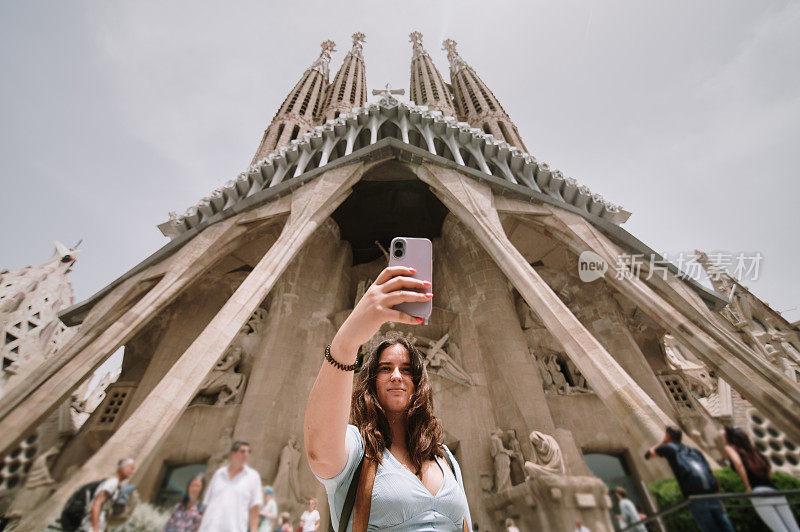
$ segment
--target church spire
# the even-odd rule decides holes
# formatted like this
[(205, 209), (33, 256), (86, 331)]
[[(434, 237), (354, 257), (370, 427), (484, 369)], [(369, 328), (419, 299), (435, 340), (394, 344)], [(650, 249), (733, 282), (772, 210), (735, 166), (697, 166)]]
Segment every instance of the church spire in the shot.
[(473, 127), (481, 129), (485, 132), (491, 134), (496, 138), (504, 140), (512, 145), (527, 151), (516, 127), (495, 96), (477, 74), (473, 68), (466, 63), (456, 50), (456, 42), (450, 38), (443, 42), (443, 49), (447, 51), (450, 68), (451, 85), (454, 95), (455, 106), (459, 119), (467, 122)]
[(422, 45), (422, 33), (415, 31), (409, 35), (412, 46), (410, 97), (418, 105), (426, 105), (432, 109), (441, 111), (445, 116), (455, 116), (455, 110), (453, 106), (451, 93), (431, 58)]
[(286, 145), (293, 140), (313, 129), (321, 113), (324, 96), (329, 83), (329, 65), (332, 51), (335, 51), (335, 42), (326, 39), (321, 45), (322, 49), (320, 55), (304, 73), (301, 78), (288, 95), (265, 132), (260, 145), (253, 159), (254, 164), (276, 149)]
[(328, 88), (322, 112), (322, 121), (333, 119), (355, 107), (362, 107), (366, 102), (367, 93), (366, 86), (365, 67), (363, 57), (363, 45), (366, 41), (364, 32), (353, 33), (353, 46), (346, 56), (342, 65), (336, 75), (333, 82)]

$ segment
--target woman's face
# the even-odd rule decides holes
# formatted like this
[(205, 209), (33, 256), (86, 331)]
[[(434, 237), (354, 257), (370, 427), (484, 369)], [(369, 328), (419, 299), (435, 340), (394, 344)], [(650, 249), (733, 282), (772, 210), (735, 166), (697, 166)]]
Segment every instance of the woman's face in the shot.
[(380, 355), (379, 359), (376, 382), (376, 390), (380, 404), (386, 413), (402, 413), (408, 410), (412, 398), (415, 392), (415, 385), (413, 381), (409, 354), (404, 346), (400, 344), (394, 344), (384, 349)]
[(202, 479), (198, 478), (194, 478), (190, 483), (187, 490), (189, 495), (190, 499), (194, 500), (198, 499), (203, 487), (203, 483)]

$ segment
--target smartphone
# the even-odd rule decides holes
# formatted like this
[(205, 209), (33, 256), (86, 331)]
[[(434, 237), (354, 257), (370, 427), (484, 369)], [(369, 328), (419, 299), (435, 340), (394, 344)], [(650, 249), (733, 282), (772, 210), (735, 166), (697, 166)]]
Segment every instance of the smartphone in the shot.
[[(425, 238), (396, 237), (391, 242), (389, 254), (389, 266), (406, 266), (416, 268), (416, 272), (412, 277), (416, 279), (432, 282), (432, 245), (430, 240)], [(393, 307), (412, 316), (424, 319), (426, 325), (432, 311), (432, 299), (422, 302), (410, 302), (402, 303)], [(433, 291), (433, 287), (422, 289), (412, 289), (417, 292), (424, 293)]]

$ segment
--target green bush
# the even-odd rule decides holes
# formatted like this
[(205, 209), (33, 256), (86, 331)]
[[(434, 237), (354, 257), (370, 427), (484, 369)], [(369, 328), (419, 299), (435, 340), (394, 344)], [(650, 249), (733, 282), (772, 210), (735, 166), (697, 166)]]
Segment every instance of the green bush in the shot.
[[(726, 509), (732, 523), (737, 532), (759, 532), (765, 530), (765, 526), (756, 513), (749, 501), (742, 499), (733, 499), (725, 502)], [(681, 502), (683, 497), (676, 480), (671, 478), (659, 480), (651, 484), (649, 488), (659, 509), (664, 510)], [(737, 473), (727, 466), (726, 468), (715, 471), (722, 493), (744, 493), (744, 485)], [(664, 518), (665, 525), (669, 531), (700, 531), (687, 509), (674, 513)], [(780, 472), (775, 472), (772, 479), (779, 490), (793, 490), (800, 489), (800, 479)], [(794, 496), (789, 500), (796, 518), (800, 521), (800, 496)]]
[(144, 503), (136, 506), (133, 511), (130, 518), (123, 524), (115, 527), (111, 527), (111, 532), (160, 532), (163, 528), (171, 514), (170, 510), (161, 509), (148, 503)]

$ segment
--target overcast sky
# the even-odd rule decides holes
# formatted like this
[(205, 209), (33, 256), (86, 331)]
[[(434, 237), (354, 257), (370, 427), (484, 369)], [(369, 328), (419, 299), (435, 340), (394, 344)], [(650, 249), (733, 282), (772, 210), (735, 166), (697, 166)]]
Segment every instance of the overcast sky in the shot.
[(800, 319), (800, 289), (795, 272), (798, 264), (797, 155), (800, 150), (800, 2), (693, 1), (423, 2), (163, 2), (44, 2), (27, 0), (0, 2), (0, 175), (3, 203), (0, 213), (0, 266), (12, 269), (43, 262), (52, 252), (53, 239), (70, 244), (83, 238), (82, 251), (71, 277), (76, 300), (84, 300), (167, 242), (155, 227), (172, 211), (181, 212), (248, 166), (264, 130), (290, 88), (318, 54), (320, 41), (330, 38), (338, 44), (331, 66), (336, 72), (356, 30), (368, 35), (364, 51), (369, 89), (391, 85), (409, 89), (410, 31), (417, 30), (445, 78), (450, 77), (441, 43), (446, 36), (458, 40), (460, 52), (495, 93), (517, 125), (531, 153), (633, 213), (623, 227), (650, 246), (671, 258), (699, 249), (729, 253), (762, 253), (757, 279), (742, 282), (792, 321)]

